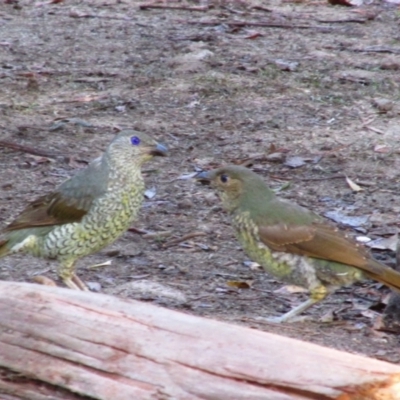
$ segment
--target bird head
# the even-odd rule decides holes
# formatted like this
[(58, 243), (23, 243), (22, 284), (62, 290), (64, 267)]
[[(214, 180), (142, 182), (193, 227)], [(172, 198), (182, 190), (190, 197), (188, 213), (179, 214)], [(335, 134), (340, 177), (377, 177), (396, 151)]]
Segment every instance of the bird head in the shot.
[(247, 168), (239, 166), (231, 165), (209, 171), (203, 171), (194, 177), (202, 183), (210, 183), (212, 187), (216, 189), (222, 201), (224, 207), (228, 212), (232, 212), (241, 207), (252, 208), (254, 202), (263, 199), (267, 200), (274, 197), (274, 193), (267, 187), (261, 177)]
[(129, 162), (133, 158), (138, 161), (139, 164), (142, 164), (155, 156), (166, 156), (167, 152), (167, 147), (159, 143), (158, 143), (148, 135), (144, 133), (132, 130), (123, 130), (117, 134), (110, 144), (107, 151), (111, 155), (115, 154), (115, 156), (124, 161)]

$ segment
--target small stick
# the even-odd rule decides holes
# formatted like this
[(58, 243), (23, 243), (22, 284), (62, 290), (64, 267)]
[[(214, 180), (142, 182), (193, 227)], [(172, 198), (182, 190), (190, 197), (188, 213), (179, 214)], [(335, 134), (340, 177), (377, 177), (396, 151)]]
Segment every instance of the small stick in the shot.
[(236, 14), (243, 15), (247, 13), (245, 12), (244, 12), (237, 10), (231, 8), (226, 6), (222, 6), (220, 7), (234, 14)]
[(121, 17), (107, 16), (103, 16), (92, 14), (79, 14), (78, 12), (74, 11), (73, 11), (68, 14), (62, 13), (56, 15), (61, 15), (66, 16), (72, 18), (91, 18), (106, 19), (115, 20), (130, 21), (131, 19), (127, 17)]
[(4, 140), (0, 140), (0, 147), (10, 148), (10, 149), (39, 156), (42, 156), (50, 158), (54, 158), (63, 157), (63, 155), (61, 154), (54, 153), (48, 152), (44, 150), (22, 145)]
[(389, 53), (398, 54), (400, 53), (400, 49), (398, 48), (392, 48), (384, 46), (369, 46), (371, 47), (363, 48), (351, 48), (347, 49), (348, 51), (359, 52), (365, 52), (369, 53), (373, 52), (380, 53)]
[(370, 130), (376, 133), (380, 134), (384, 134), (385, 132), (377, 128), (369, 126), (365, 126), (365, 129)]
[(364, 119), (360, 118), (362, 122), (362, 124), (358, 127), (360, 128), (364, 128), (368, 125), (370, 124), (377, 118), (376, 115), (373, 115), (368, 118), (369, 119)]
[(131, 227), (127, 230), (130, 232), (136, 233), (141, 235), (145, 235), (149, 233), (149, 231), (139, 229), (134, 227)]
[(317, 22), (322, 23), (361, 23), (365, 23), (369, 20), (366, 18), (350, 18), (350, 19), (332, 20), (326, 19), (328, 20), (322, 19), (316, 19)]
[(311, 178), (306, 178), (296, 179), (296, 181), (320, 181), (334, 179), (340, 179), (345, 178), (345, 175), (343, 174), (338, 174), (340, 175), (335, 175), (327, 177)]
[(255, 10), (258, 10), (266, 12), (273, 12), (273, 10), (266, 8), (262, 6), (252, 6), (251, 8)]
[(170, 5), (152, 4), (142, 4), (138, 6), (140, 10), (153, 9), (165, 9), (176, 10), (197, 11), (208, 11), (210, 7), (206, 6), (200, 6), (196, 7), (196, 6), (192, 7), (186, 6), (174, 6)]
[(151, 239), (165, 238), (172, 235), (172, 231), (168, 230), (170, 231), (163, 231), (149, 232), (144, 234), (142, 238)]
[(329, 28), (325, 26), (300, 25), (286, 24), (281, 24), (267, 21), (263, 22), (249, 21), (211, 21), (213, 20), (205, 21), (197, 20), (195, 21), (178, 21), (181, 22), (185, 22), (188, 24), (212, 25), (219, 25), (224, 24), (230, 26), (243, 27), (247, 26), (264, 27), (278, 28), (293, 29), (317, 29), (327, 31), (333, 30), (333, 28)]
[(204, 232), (196, 231), (185, 235), (180, 238), (174, 239), (166, 243), (165, 243), (163, 247), (168, 248), (195, 237), (203, 236), (207, 236), (208, 235)]

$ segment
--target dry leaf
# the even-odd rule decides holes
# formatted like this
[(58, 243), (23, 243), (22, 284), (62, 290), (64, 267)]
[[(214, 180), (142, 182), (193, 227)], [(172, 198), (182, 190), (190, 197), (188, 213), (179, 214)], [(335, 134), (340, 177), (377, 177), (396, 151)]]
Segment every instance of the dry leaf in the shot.
[(329, 310), (323, 314), (319, 319), (320, 322), (324, 323), (328, 323), (334, 321), (335, 317), (334, 312), (333, 310)]
[(76, 102), (85, 102), (98, 101), (104, 99), (108, 97), (108, 95), (98, 95), (92, 94), (94, 95), (85, 95), (77, 97), (71, 100), (71, 101)]
[(332, 5), (338, 5), (350, 7), (356, 6), (360, 6), (363, 4), (363, 0), (328, 0), (328, 2)]
[(275, 59), (275, 64), (280, 70), (285, 71), (293, 72), (294, 70), (295, 72), (299, 65), (299, 63), (297, 62), (293, 62), (285, 60), (277, 59), (276, 61)]
[(96, 264), (89, 267), (91, 268), (96, 268), (105, 266), (109, 266), (113, 263), (111, 262), (113, 261), (110, 260), (106, 261), (102, 263)]
[(376, 145), (374, 148), (374, 152), (385, 154), (389, 153), (391, 150), (391, 148), (389, 146), (380, 144), (381, 145)]
[(148, 199), (151, 199), (155, 197), (156, 193), (156, 189), (157, 188), (153, 187), (152, 188), (145, 190), (144, 196)]
[(329, 211), (324, 213), (324, 216), (336, 222), (337, 223), (354, 227), (359, 227), (367, 223), (370, 217), (370, 215), (358, 216), (348, 216), (344, 214), (339, 210), (335, 210), (333, 211)]
[(285, 285), (278, 289), (273, 291), (273, 293), (284, 294), (300, 293), (304, 293), (308, 291), (308, 290), (302, 287), (294, 285)]
[(86, 284), (90, 291), (95, 292), (100, 292), (101, 288), (101, 284), (98, 282), (86, 282)]
[(33, 277), (33, 281), (36, 283), (47, 286), (50, 286), (57, 287), (57, 284), (51, 279), (44, 276), (38, 275), (40, 276), (37, 276)]
[(394, 102), (392, 100), (384, 98), (374, 98), (372, 101), (372, 105), (376, 108), (377, 108), (380, 113), (386, 113), (392, 110), (394, 106)]
[(275, 162), (282, 162), (285, 160), (286, 156), (284, 153), (280, 152), (275, 152), (269, 154), (265, 157), (266, 161)]
[(349, 178), (346, 175), (346, 181), (351, 189), (355, 192), (358, 192), (363, 190), (363, 189)]
[(143, 279), (134, 281), (127, 282), (120, 285), (114, 286), (104, 289), (104, 292), (111, 295), (128, 298), (134, 298), (155, 299), (165, 301), (173, 301), (180, 304), (187, 303), (187, 296), (181, 291), (175, 288), (149, 280)]
[(369, 310), (362, 311), (361, 314), (363, 316), (371, 319), (376, 318), (379, 314), (376, 312), (372, 310), (368, 309)]
[(285, 165), (291, 168), (298, 168), (305, 165), (306, 163), (306, 159), (305, 161), (304, 157), (298, 156), (292, 156), (294, 157), (287, 158), (284, 164)]
[(373, 249), (385, 250), (389, 250), (396, 251), (398, 240), (398, 235), (396, 234), (386, 238), (379, 238), (375, 240), (372, 240), (366, 243), (367, 246)]
[(263, 36), (263, 34), (257, 31), (254, 31), (250, 30), (246, 33), (248, 34), (243, 38), (246, 39), (255, 39), (261, 36)]
[(271, 143), (269, 147), (268, 154), (273, 153), (275, 153), (277, 150), (276, 145), (273, 143)]
[(242, 263), (251, 270), (253, 271), (263, 269), (263, 267), (259, 264), (255, 262), (250, 261), (246, 261)]
[(199, 172), (195, 172), (191, 173), (186, 173), (181, 175), (174, 179), (175, 180), (186, 180), (194, 178), (195, 176), (199, 174)]
[(228, 286), (237, 288), (242, 289), (248, 289), (251, 287), (252, 281), (227, 281), (226, 283)]

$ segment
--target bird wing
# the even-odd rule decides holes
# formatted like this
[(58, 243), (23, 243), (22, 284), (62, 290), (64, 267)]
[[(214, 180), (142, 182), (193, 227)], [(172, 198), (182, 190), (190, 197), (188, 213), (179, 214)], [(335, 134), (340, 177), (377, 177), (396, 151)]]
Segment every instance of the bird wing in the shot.
[(356, 242), (338, 229), (332, 226), (316, 214), (298, 205), (276, 198), (269, 202), (260, 214), (256, 215), (254, 221), (258, 221), (259, 239), (272, 250), (286, 252), (339, 263), (359, 268), (369, 277), (400, 291), (400, 273), (380, 263), (371, 256), (366, 248)]
[(108, 166), (100, 159), (96, 159), (91, 162), (88, 167), (80, 171), (70, 179), (66, 181), (54, 192), (39, 198), (34, 201), (10, 224), (5, 229), (5, 231), (10, 231), (28, 228), (56, 225), (60, 225), (68, 223), (79, 222), (92, 206), (94, 200), (106, 192), (108, 184)]
[(314, 222), (310, 225), (297, 226), (278, 224), (269, 226), (263, 225), (259, 227), (259, 235), (262, 242), (273, 250), (303, 255), (313, 258), (318, 258), (357, 267), (371, 273), (376, 274), (381, 273), (379, 263), (368, 262), (372, 259), (367, 250), (338, 230), (325, 223)]

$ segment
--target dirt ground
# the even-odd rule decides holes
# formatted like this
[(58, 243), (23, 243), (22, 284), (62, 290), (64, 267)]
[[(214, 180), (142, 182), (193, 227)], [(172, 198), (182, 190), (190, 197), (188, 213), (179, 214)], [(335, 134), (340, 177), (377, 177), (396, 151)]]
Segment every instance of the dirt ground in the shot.
[[(399, 7), (382, 1), (356, 8), (329, 5), (327, 1), (259, 1), (159, 2), (160, 6), (181, 6), (188, 9), (144, 9), (136, 1), (66, 1), (55, 4), (22, 0), (0, 2), (0, 226), (5, 226), (28, 202), (49, 191), (101, 153), (114, 134), (121, 128), (137, 128), (169, 146), (171, 157), (155, 160), (145, 166), (144, 173), (149, 192), (134, 230), (125, 233), (116, 243), (96, 254), (78, 261), (78, 274), (95, 290), (137, 299), (199, 315), (223, 320), (393, 362), (400, 363), (400, 349), (398, 335), (375, 329), (388, 289), (372, 280), (344, 288), (307, 312), (312, 319), (279, 326), (263, 321), (265, 317), (281, 314), (305, 299), (304, 293), (275, 292), (284, 285), (251, 264), (238, 243), (215, 194), (186, 175), (228, 163), (248, 163), (283, 197), (291, 199), (322, 214), (335, 211), (348, 216), (367, 217), (357, 230), (347, 227), (348, 231), (374, 239), (392, 237), (399, 225), (400, 197), (399, 90), (400, 80)], [(39, 274), (57, 280), (55, 263), (17, 254), (0, 261), (0, 280), (30, 281)], [(373, 254), (393, 267), (395, 254), (387, 249)], [(108, 261), (112, 264), (93, 268), (89, 266)], [(346, 176), (363, 190), (348, 185)]]

